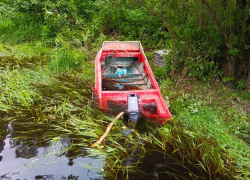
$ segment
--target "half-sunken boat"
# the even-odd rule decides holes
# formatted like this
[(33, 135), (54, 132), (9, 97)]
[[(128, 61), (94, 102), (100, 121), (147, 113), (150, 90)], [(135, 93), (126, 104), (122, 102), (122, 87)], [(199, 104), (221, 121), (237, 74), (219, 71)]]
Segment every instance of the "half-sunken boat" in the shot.
[(137, 122), (141, 115), (149, 118), (154, 121), (163, 124), (171, 118), (171, 115), (161, 94), (159, 87), (144, 53), (141, 43), (138, 41), (111, 41), (107, 42), (104, 42), (95, 59), (95, 84), (94, 91), (95, 99), (98, 103), (101, 109), (118, 113), (125, 110), (129, 120), (135, 123)]

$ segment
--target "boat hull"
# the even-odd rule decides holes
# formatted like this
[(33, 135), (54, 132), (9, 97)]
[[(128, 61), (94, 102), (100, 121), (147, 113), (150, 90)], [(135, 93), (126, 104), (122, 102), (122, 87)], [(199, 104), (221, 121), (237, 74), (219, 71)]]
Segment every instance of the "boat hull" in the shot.
[[(140, 42), (104, 42), (102, 48), (98, 53), (95, 60), (95, 83), (94, 92), (98, 103), (101, 109), (118, 113), (125, 110), (127, 102), (127, 98), (130, 93), (139, 94), (140, 102), (143, 106), (142, 113), (143, 116), (148, 117), (152, 120), (157, 122), (163, 124), (168, 121), (172, 117), (163, 98), (156, 80), (155, 79), (142, 48)], [(130, 71), (138, 71), (130, 74), (120, 75), (114, 72), (111, 75), (112, 70), (111, 66), (105, 65), (104, 61), (107, 64), (107, 59), (113, 58), (111, 62), (120, 62), (117, 64), (128, 63), (133, 58), (132, 64), (139, 68)], [(114, 82), (116, 89), (106, 89), (104, 77), (111, 77)], [(130, 83), (133, 82), (138, 81), (137, 76), (138, 73), (141, 73), (142, 81), (145, 84), (134, 83)], [(127, 85), (129, 84), (128, 89), (120, 88), (124, 86), (121, 81)], [(125, 66), (130, 72), (129, 65)], [(108, 55), (112, 52), (115, 52), (111, 55)]]

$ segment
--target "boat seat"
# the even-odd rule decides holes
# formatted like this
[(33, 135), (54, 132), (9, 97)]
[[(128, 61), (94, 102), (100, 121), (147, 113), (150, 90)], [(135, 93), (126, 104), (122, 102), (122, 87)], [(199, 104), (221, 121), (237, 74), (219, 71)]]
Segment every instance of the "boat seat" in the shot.
[(139, 80), (141, 79), (133, 79), (135, 80), (131, 79), (121, 80), (116, 79), (116, 80), (113, 81), (120, 84), (129, 84), (127, 85), (134, 84), (146, 84), (146, 83), (143, 79)]
[[(126, 84), (124, 83), (124, 85), (135, 86), (143, 86), (148, 84), (145, 83), (140, 83)], [(122, 85), (123, 85), (123, 83), (118, 83)]]
[[(125, 77), (121, 77), (117, 76), (121, 74), (115, 74), (111, 73), (113, 74), (104, 74), (103, 76), (115, 78), (121, 79), (119, 78), (123, 78)], [(125, 78), (130, 77), (137, 77), (143, 75), (141, 74), (128, 74), (130, 73), (126, 74)]]
[(117, 82), (123, 82), (130, 83), (136, 81), (143, 81), (144, 83), (144, 79), (141, 77), (137, 77), (139, 78), (108, 78), (109, 80)]

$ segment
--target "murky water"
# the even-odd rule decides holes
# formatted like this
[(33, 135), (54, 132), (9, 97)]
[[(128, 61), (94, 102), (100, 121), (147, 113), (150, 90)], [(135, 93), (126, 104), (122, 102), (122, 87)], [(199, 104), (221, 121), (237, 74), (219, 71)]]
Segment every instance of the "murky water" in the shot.
[[(121, 151), (119, 158), (122, 162), (119, 166), (120, 170), (115, 168), (115, 162), (117, 157), (112, 155), (107, 154), (106, 159), (100, 156), (90, 157), (92, 155), (86, 149), (86, 147), (71, 148), (72, 144), (72, 139), (80, 139), (75, 135), (68, 137), (64, 134), (60, 135), (60, 140), (54, 143), (47, 139), (46, 136), (52, 136), (60, 134), (60, 132), (55, 132), (45, 124), (41, 124), (25, 120), (27, 118), (21, 117), (13, 117), (9, 114), (1, 114), (0, 125), (1, 140), (0, 143), (0, 180), (15, 179), (21, 180), (32, 179), (42, 180), (59, 179), (71, 179), (92, 180), (111, 179), (115, 178), (119, 180), (128, 178), (133, 180), (156, 179), (193, 179), (189, 172), (195, 173), (206, 180), (210, 176), (200, 168), (195, 169), (183, 161), (178, 157), (173, 156), (169, 153), (164, 153), (153, 145), (144, 140), (135, 139), (131, 139), (127, 136), (120, 133), (116, 140), (124, 149), (125, 153)], [(138, 133), (142, 134), (150, 130), (145, 129), (145, 119), (141, 119), (138, 129)], [(106, 176), (114, 171), (106, 168), (113, 165), (116, 173)], [(132, 167), (128, 174), (126, 168)], [(112, 144), (112, 142), (107, 141), (105, 145)], [(191, 168), (185, 168), (189, 166)], [(109, 171), (107, 175), (107, 170)]]
[[(57, 153), (62, 147), (69, 146), (69, 142), (70, 140), (66, 138), (61, 140), (58, 144), (50, 146), (47, 142), (37, 143), (37, 141), (40, 137), (40, 135), (35, 133), (29, 133), (26, 128), (27, 124), (11, 123), (5, 123), (1, 120), (0, 131), (2, 135), (0, 143), (0, 180), (11, 179), (17, 179), (21, 180), (28, 179), (37, 179), (41, 180), (54, 179), (82, 179), (86, 180), (93, 179), (102, 179), (103, 160), (98, 158), (91, 158), (83, 155), (79, 156), (73, 152), (69, 151), (59, 155)], [(25, 130), (22, 132), (22, 128)]]
[[(26, 88), (34, 91), (40, 96), (33, 97), (33, 102), (26, 106), (21, 103), (15, 97), (19, 97), (18, 89), (10, 88), (8, 92), (4, 88), (9, 81), (3, 81), (0, 91), (0, 95), (9, 99), (4, 102), (0, 102), (1, 107), (0, 112), (0, 180), (13, 179), (23, 180), (26, 179), (39, 179), (43, 180), (54, 179), (82, 179), (86, 180), (93, 179), (103, 179), (104, 158), (98, 155), (90, 156), (86, 149), (90, 142), (88, 142), (73, 150), (71, 142), (78, 140), (82, 140), (83, 136), (75, 135), (69, 136), (66, 132), (55, 130), (55, 126), (63, 126), (67, 131), (66, 122), (73, 118), (78, 118), (81, 122), (88, 113), (84, 111), (88, 99), (91, 95), (88, 90), (91, 83), (84, 80), (74, 74), (66, 73), (46, 79), (46, 76), (40, 79), (40, 75), (36, 72), (24, 69), (28, 72), (16, 75), (23, 78), (29, 73), (34, 78), (39, 78), (36, 82), (26, 77), (25, 81), (30, 83)], [(33, 69), (33, 60), (27, 61), (27, 65), (31, 65), (30, 67), (16, 62), (14, 58), (10, 57), (14, 64), (5, 57), (4, 61), (0, 64), (3, 67), (0, 72), (4, 74), (2, 81), (5, 77), (4, 72), (8, 70), (4, 67), (7, 61), (10, 70), (9, 73), (12, 74), (12, 69), (23, 70), (19, 67), (24, 67)], [(11, 105), (7, 110), (1, 111), (9, 101)], [(16, 87), (19, 82), (13, 81), (13, 87)], [(48, 74), (42, 71), (41, 74), (45, 76)], [(17, 95), (10, 97), (10, 93)], [(60, 138), (53, 141), (53, 138)]]

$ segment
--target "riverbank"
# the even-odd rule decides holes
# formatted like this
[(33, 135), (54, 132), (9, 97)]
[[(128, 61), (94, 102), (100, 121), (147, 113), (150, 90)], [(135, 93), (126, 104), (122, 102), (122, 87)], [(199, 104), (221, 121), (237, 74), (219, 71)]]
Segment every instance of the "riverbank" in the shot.
[[(62, 155), (67, 154), (68, 159), (73, 159), (77, 157), (91, 157), (100, 158), (104, 162), (103, 167), (95, 171), (100, 179), (163, 179), (167, 178), (178, 179), (198, 179), (202, 178), (209, 179), (221, 178), (228, 179), (248, 179), (250, 167), (249, 146), (250, 139), (249, 134), (250, 130), (249, 119), (249, 95), (243, 91), (238, 91), (226, 86), (218, 79), (211, 83), (202, 83), (198, 81), (185, 82), (176, 88), (176, 80), (167, 78), (158, 81), (163, 95), (170, 108), (173, 118), (170, 122), (162, 126), (143, 119), (138, 130), (134, 130), (130, 136), (123, 136), (122, 131), (123, 122), (119, 121), (113, 128), (102, 147), (94, 149), (88, 147), (102, 135), (108, 123), (113, 120), (110, 115), (102, 114), (91, 100), (91, 88), (94, 83), (94, 65), (88, 62), (94, 60), (94, 52), (81, 48), (73, 48), (67, 45), (52, 48), (41, 42), (14, 45), (0, 44), (1, 74), (0, 121), (8, 126), (1, 129), (1, 138), (3, 142), (10, 131), (15, 131), (14, 124), (28, 124), (29, 128), (19, 131), (14, 139), (18, 142), (24, 139), (32, 146), (38, 146), (42, 144), (53, 147), (59, 144), (63, 144), (54, 155)], [(151, 64), (153, 51), (147, 53)], [(7, 124), (13, 124), (12, 128)], [(67, 139), (67, 145), (65, 145), (65, 139)]]

